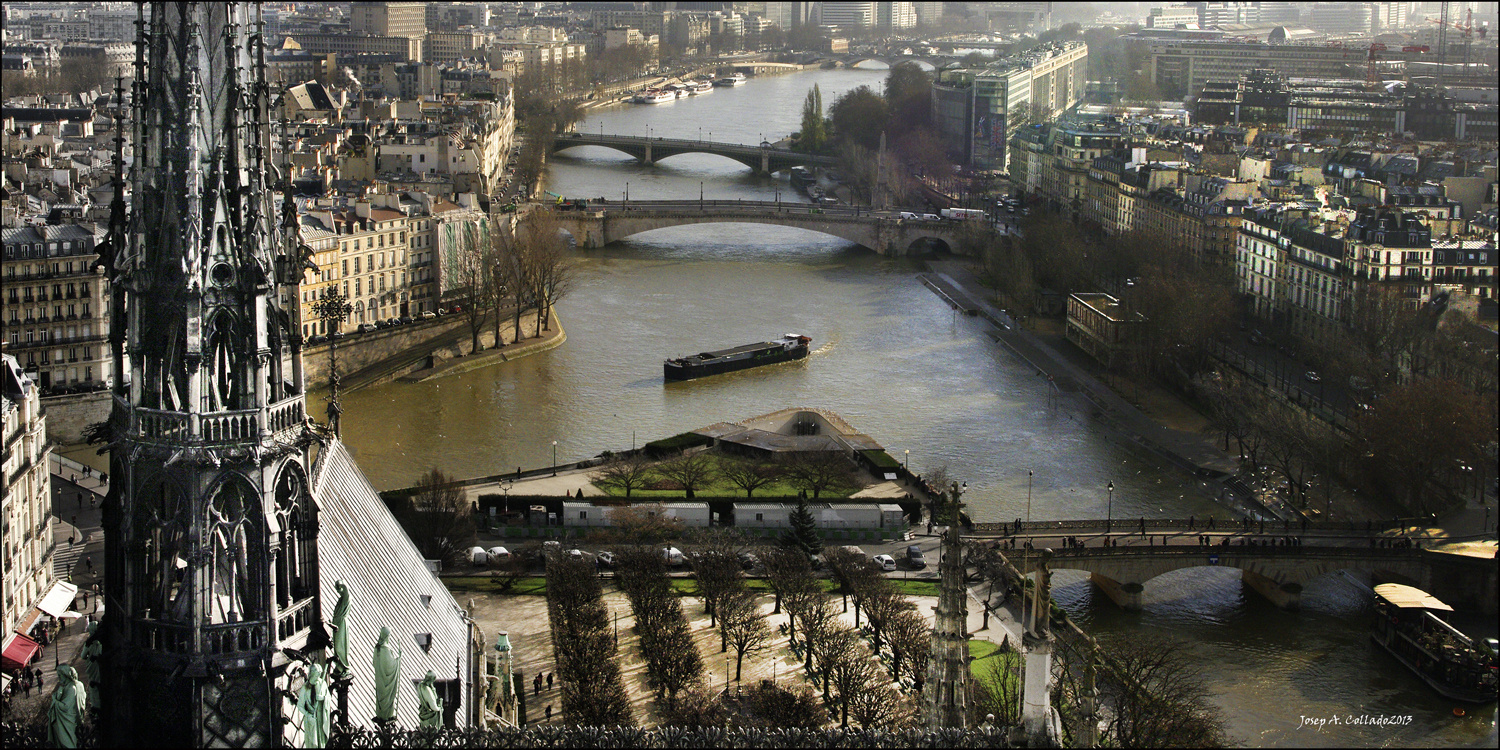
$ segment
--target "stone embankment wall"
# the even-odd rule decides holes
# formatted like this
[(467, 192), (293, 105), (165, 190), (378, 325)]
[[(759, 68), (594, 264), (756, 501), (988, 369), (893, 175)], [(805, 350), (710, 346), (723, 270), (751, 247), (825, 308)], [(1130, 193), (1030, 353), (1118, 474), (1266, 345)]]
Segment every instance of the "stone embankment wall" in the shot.
[[(447, 335), (461, 329), (467, 334), (467, 322), (463, 315), (456, 314), (432, 320), (359, 334), (348, 334), (338, 342), (339, 371), (346, 376), (407, 352), (415, 351), (424, 356), (436, 350), (450, 348)], [(308, 389), (320, 388), (327, 384), (329, 359), (329, 342), (323, 343), (303, 349), (304, 380)], [(463, 343), (467, 347), (468, 337), (463, 335)]]
[(47, 439), (61, 445), (74, 445), (82, 443), (84, 431), (90, 424), (107, 421), (112, 407), (112, 399), (109, 390), (91, 393), (48, 397), (40, 400), (47, 420)]

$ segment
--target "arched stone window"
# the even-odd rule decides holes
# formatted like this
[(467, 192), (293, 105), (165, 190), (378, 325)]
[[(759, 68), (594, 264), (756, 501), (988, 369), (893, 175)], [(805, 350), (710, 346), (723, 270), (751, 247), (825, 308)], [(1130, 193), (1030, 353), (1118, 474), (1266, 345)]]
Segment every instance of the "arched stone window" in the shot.
[(132, 616), (148, 619), (186, 621), (190, 615), (188, 611), (190, 580), (186, 575), (187, 559), (186, 540), (189, 523), (186, 496), (180, 487), (158, 475), (147, 481), (138, 496), (133, 521), (135, 527), (134, 548), (131, 555), (135, 588)]
[(287, 608), (317, 592), (316, 548), (317, 520), (304, 472), (299, 464), (290, 461), (283, 468), (275, 484), (276, 519), (278, 528), (274, 560), (276, 580), (276, 601), (279, 608)]
[(248, 483), (236, 477), (231, 477), (219, 485), (208, 504), (205, 530), (210, 552), (208, 563), (205, 614), (208, 622), (217, 624), (259, 619), (263, 614), (260, 599), (264, 575), (260, 565), (263, 533), (260, 524), (260, 499)]
[(238, 408), (242, 392), (237, 366), (242, 356), (239, 348), (242, 344), (236, 335), (237, 323), (232, 314), (221, 310), (213, 315), (208, 326), (208, 386), (209, 410), (229, 410)]

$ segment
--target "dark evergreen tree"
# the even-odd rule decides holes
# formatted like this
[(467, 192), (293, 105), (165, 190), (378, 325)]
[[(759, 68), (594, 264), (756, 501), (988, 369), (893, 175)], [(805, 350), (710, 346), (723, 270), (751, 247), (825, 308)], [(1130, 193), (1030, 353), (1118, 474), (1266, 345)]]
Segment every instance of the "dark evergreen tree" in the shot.
[(821, 554), (824, 548), (817, 532), (816, 522), (804, 497), (799, 496), (796, 507), (789, 517), (790, 528), (782, 534), (781, 542), (784, 547), (798, 550), (809, 556)]

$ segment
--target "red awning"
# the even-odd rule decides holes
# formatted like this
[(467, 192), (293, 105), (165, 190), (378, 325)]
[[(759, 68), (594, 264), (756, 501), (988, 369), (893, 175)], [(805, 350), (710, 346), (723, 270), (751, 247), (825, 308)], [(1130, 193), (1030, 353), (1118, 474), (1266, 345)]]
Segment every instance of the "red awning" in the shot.
[(40, 648), (39, 644), (25, 635), (14, 633), (11, 641), (4, 646), (3, 654), (0, 658), (0, 667), (7, 671), (17, 670), (28, 665)]

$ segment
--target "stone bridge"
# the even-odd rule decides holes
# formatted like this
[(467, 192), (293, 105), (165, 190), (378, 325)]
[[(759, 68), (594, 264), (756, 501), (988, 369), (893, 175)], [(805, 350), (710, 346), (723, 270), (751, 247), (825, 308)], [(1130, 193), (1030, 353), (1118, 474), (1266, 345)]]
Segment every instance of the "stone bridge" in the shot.
[[(1424, 549), (1347, 546), (1287, 546), (1216, 544), (1183, 546), (1054, 548), (1050, 570), (1084, 570), (1109, 598), (1125, 609), (1140, 610), (1145, 583), (1158, 576), (1185, 568), (1216, 567), (1240, 569), (1243, 581), (1278, 607), (1297, 610), (1304, 585), (1315, 578), (1341, 570), (1362, 570), (1430, 591), (1434, 582), (1433, 563), (1453, 556)], [(1036, 551), (1026, 554), (1010, 549), (1003, 554), (1024, 574), (1035, 571), (1039, 557)]]
[(847, 206), (819, 206), (803, 203), (748, 201), (660, 201), (600, 202), (591, 200), (584, 210), (556, 210), (554, 214), (561, 228), (572, 234), (580, 248), (594, 249), (639, 233), (674, 226), (723, 223), (754, 223), (801, 228), (845, 239), (884, 255), (897, 256), (921, 253), (934, 244), (954, 253), (966, 254), (963, 221), (928, 221), (899, 218), (898, 211), (879, 211)]
[(942, 70), (949, 66), (956, 64), (962, 59), (958, 56), (938, 55), (891, 54), (875, 53), (860, 54), (854, 53), (842, 56), (839, 60), (846, 66), (852, 68), (863, 62), (871, 61), (880, 62), (892, 67), (904, 62), (910, 62), (924, 64), (935, 70)]
[(698, 140), (588, 133), (579, 131), (571, 131), (557, 135), (551, 151), (556, 152), (579, 146), (602, 146), (624, 152), (648, 165), (667, 157), (689, 153), (704, 153), (720, 155), (742, 163), (759, 174), (768, 174), (798, 166), (827, 166), (836, 164), (836, 157), (806, 154), (788, 149)]

